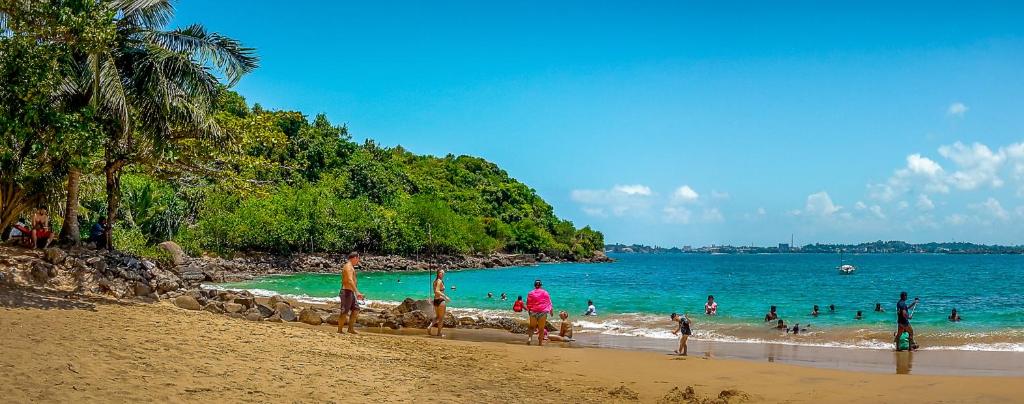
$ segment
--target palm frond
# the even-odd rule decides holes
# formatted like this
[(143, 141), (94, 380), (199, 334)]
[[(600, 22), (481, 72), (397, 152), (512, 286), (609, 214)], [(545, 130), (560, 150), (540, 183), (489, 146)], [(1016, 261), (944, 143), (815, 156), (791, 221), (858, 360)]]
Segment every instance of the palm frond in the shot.
[(258, 59), (253, 48), (245, 47), (237, 40), (214, 33), (207, 32), (203, 26), (198, 24), (194, 24), (185, 28), (168, 31), (150, 31), (150, 41), (168, 50), (189, 55), (194, 58), (200, 63), (210, 63), (221, 71), (229, 81), (229, 85), (234, 85), (244, 75), (258, 67)]
[(115, 0), (110, 4), (114, 9), (119, 11), (122, 15), (118, 23), (121, 28), (138, 28), (161, 29), (167, 25), (173, 19), (174, 9), (173, 5), (170, 0)]
[[(129, 101), (121, 73), (113, 59), (104, 54), (93, 54), (88, 57), (87, 64), (90, 70), (88, 85), (98, 88), (98, 92), (93, 93), (92, 97), (99, 97), (98, 104), (108, 112), (108, 116), (119, 124), (123, 130), (130, 126)], [(95, 82), (97, 76), (99, 81)]]

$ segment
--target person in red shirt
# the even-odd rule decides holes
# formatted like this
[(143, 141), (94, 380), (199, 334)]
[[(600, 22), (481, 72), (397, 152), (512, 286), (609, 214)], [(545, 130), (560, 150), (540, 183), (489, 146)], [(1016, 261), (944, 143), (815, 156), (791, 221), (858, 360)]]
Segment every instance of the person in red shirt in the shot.
[(512, 308), (514, 312), (521, 312), (523, 311), (525, 307), (525, 303), (523, 300), (522, 296), (518, 296), (518, 297), (514, 304)]

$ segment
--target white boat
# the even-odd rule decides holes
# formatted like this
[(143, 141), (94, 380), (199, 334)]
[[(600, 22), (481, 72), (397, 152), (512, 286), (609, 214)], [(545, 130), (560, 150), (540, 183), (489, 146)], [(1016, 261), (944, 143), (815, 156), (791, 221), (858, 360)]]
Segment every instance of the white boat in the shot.
[(855, 266), (849, 264), (845, 264), (843, 258), (843, 253), (844, 252), (840, 251), (840, 264), (837, 268), (841, 275), (849, 275), (853, 274), (856, 270)]

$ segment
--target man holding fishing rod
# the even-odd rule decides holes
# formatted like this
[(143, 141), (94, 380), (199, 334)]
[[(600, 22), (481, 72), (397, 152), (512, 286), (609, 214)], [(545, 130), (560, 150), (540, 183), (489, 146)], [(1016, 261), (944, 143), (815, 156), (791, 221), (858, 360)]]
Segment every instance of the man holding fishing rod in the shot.
[(909, 337), (909, 350), (916, 350), (918, 347), (914, 340), (914, 331), (910, 323), (910, 320), (913, 316), (913, 311), (920, 302), (920, 298), (915, 298), (912, 304), (907, 304), (908, 293), (904, 291), (900, 293), (900, 299), (897, 304), (897, 317), (898, 327), (896, 335), (897, 341), (904, 332), (907, 332)]

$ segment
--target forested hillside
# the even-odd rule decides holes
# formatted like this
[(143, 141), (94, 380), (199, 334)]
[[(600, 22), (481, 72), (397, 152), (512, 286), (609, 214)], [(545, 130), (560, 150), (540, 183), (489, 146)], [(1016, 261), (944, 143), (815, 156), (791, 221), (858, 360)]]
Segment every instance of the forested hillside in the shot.
[(77, 243), (100, 216), (109, 216), (113, 247), (147, 255), (156, 243), (173, 239), (191, 253), (267, 252), (271, 253), (363, 251), (386, 254), (464, 254), (502, 251), (536, 253), (567, 259), (585, 258), (604, 247), (602, 233), (559, 219), (534, 190), (512, 178), (495, 164), (470, 156), (433, 157), (351, 140), (347, 128), (318, 115), (311, 119), (297, 111), (276, 111), (250, 105), (229, 87), (258, 66), (255, 51), (224, 35), (208, 32), (200, 25), (168, 29), (173, 10), (167, 1), (7, 1), (0, 9), (0, 133), (0, 226), (7, 227), (39, 206), (49, 206), (53, 224), (64, 243)]

